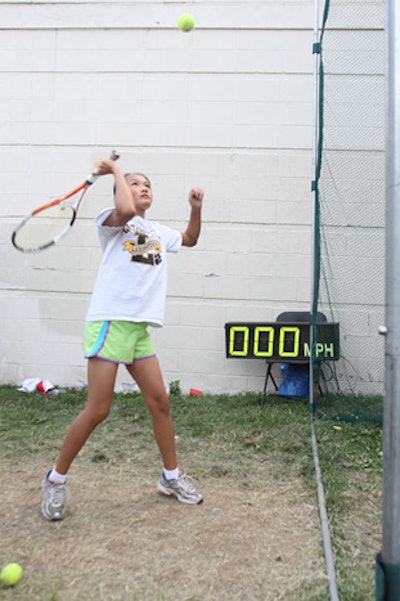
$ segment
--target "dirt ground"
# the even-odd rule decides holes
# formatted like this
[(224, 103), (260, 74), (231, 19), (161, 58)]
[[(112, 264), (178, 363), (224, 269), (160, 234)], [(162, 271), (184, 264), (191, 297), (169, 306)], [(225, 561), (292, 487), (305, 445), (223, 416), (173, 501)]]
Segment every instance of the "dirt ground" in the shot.
[(296, 600), (309, 598), (305, 592), (328, 591), (317, 504), (310, 503), (310, 491), (305, 491), (300, 480), (278, 481), (268, 476), (268, 467), (262, 463), (253, 477), (253, 485), (245, 488), (229, 477), (209, 478), (196, 484), (204, 495), (204, 502), (198, 506), (187, 506), (156, 492), (157, 475), (151, 468), (140, 474), (131, 466), (116, 466), (100, 463), (88, 463), (78, 459), (69, 483), (72, 495), (65, 520), (57, 523), (46, 522), (40, 515), (41, 485), (43, 458), (27, 457), (20, 466), (0, 464), (1, 564), (18, 561), (24, 567), (24, 577), (14, 588), (0, 591), (0, 599), (24, 601), (173, 601)]

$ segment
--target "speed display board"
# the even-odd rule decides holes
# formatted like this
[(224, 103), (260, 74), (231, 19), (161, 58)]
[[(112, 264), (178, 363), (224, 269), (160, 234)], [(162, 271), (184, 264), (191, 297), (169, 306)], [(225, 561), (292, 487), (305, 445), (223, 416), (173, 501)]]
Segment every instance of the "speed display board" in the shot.
[[(268, 322), (264, 323), (252, 322), (230, 322), (225, 324), (226, 358), (260, 359), (283, 362), (308, 362), (311, 356), (310, 341), (310, 324), (306, 322), (293, 323), (283, 322)], [(339, 341), (339, 323), (317, 323), (315, 333), (315, 355), (318, 360), (338, 360), (340, 356)]]

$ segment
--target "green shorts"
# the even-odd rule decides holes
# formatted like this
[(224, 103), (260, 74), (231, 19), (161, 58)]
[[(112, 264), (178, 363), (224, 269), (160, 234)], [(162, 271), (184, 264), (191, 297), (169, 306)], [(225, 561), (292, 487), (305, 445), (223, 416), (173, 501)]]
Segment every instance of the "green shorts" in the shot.
[(152, 357), (155, 353), (150, 336), (147, 330), (147, 323), (140, 322), (118, 321), (90, 321), (85, 323), (85, 331), (84, 342), (85, 358), (97, 357), (115, 363), (132, 364), (135, 359), (142, 359)]

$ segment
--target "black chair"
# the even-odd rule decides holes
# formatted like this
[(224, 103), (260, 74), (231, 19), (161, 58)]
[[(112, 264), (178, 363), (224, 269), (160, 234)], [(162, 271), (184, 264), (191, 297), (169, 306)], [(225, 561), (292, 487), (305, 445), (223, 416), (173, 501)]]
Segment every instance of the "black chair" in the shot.
[[(310, 311), (287, 311), (279, 314), (276, 319), (276, 322), (296, 323), (301, 322), (310, 323)], [(282, 361), (267, 361), (267, 368), (263, 391), (263, 397), (262, 395), (261, 405), (264, 405), (266, 400), (268, 383), (270, 379), (277, 393), (278, 390), (278, 386), (272, 372), (273, 365), (277, 363), (290, 363), (290, 360)], [(323, 313), (317, 312), (315, 316), (315, 323), (327, 323), (327, 318)], [(310, 363), (308, 359), (303, 361), (296, 361), (297, 364), (301, 363), (305, 364)]]

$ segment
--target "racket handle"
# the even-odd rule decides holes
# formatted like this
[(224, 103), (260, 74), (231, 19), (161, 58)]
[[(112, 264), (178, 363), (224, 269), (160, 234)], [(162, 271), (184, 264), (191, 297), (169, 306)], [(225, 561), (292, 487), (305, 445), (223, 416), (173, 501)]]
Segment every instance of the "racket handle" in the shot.
[[(99, 175), (95, 175), (91, 173), (85, 180), (88, 185), (90, 185), (94, 183), (99, 177), (102, 177)], [(114, 161), (119, 159), (120, 155), (114, 150), (113, 149), (108, 158)]]

